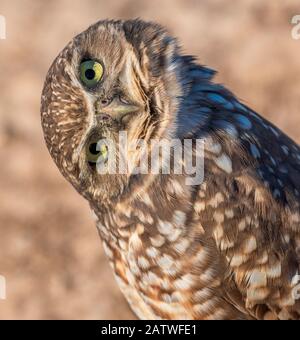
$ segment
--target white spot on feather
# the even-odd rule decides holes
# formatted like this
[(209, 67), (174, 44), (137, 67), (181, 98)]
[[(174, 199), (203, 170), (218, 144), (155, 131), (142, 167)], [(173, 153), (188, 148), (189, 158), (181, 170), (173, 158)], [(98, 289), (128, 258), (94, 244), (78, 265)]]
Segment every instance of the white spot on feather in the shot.
[(224, 216), (223, 214), (219, 212), (215, 212), (213, 216), (213, 219), (219, 224), (223, 223), (224, 221)]
[(140, 238), (137, 233), (133, 233), (129, 240), (129, 247), (135, 250), (139, 250), (142, 246), (142, 242)]
[(183, 290), (187, 290), (193, 287), (194, 283), (196, 282), (196, 278), (194, 275), (190, 274), (185, 274), (185, 275), (174, 281), (174, 287), (177, 289)]
[(158, 250), (157, 249), (153, 247), (150, 247), (146, 249), (146, 254), (151, 258), (156, 258), (159, 254)]
[(240, 231), (244, 231), (246, 228), (246, 222), (244, 218), (243, 220), (239, 222), (238, 227), (238, 228)]
[(253, 288), (263, 287), (267, 286), (267, 277), (265, 273), (259, 270), (255, 270), (246, 275), (249, 277), (248, 284)]
[(205, 204), (206, 203), (202, 202), (199, 201), (195, 203), (194, 208), (197, 213), (200, 213), (205, 210)]
[(223, 202), (224, 201), (224, 197), (222, 193), (220, 192), (218, 192), (208, 203), (208, 205), (212, 206), (213, 208), (217, 208), (219, 204)]
[(221, 155), (221, 156), (215, 159), (215, 162), (218, 167), (228, 173), (232, 173), (233, 169), (232, 168), (232, 162), (228, 155), (224, 154)]
[(220, 144), (216, 142), (215, 143), (211, 137), (210, 137), (208, 138), (207, 138), (205, 142), (205, 146), (206, 150), (213, 153), (218, 154), (222, 151), (222, 148)]
[(216, 304), (219, 302), (219, 299), (215, 297), (211, 297), (213, 298), (207, 300), (204, 302), (200, 304), (196, 304), (193, 308), (194, 312), (201, 315), (204, 314), (208, 314), (215, 309)]
[(237, 254), (233, 256), (229, 261), (230, 261), (230, 265), (233, 267), (237, 267), (241, 265), (246, 262), (247, 262), (248, 258), (247, 256)]
[(172, 233), (174, 229), (172, 224), (170, 222), (166, 221), (158, 220), (158, 224), (157, 227), (159, 232), (163, 235), (168, 235)]
[(141, 256), (137, 258), (139, 259), (138, 260), (137, 262), (139, 267), (141, 267), (143, 269), (148, 269), (150, 267), (150, 263), (149, 262), (145, 257)]
[(186, 220), (186, 214), (183, 212), (179, 210), (176, 210), (174, 213), (173, 217), (173, 221), (176, 226), (180, 227), (184, 227)]
[(142, 276), (142, 281), (146, 284), (153, 285), (157, 285), (159, 286), (161, 282), (161, 279), (154, 273), (150, 271), (146, 273)]
[(210, 288), (204, 287), (203, 289), (196, 291), (196, 293), (194, 295), (195, 300), (198, 301), (207, 300), (212, 296), (212, 292)]
[(174, 260), (171, 256), (164, 254), (164, 255), (157, 259), (157, 263), (162, 269), (166, 270), (170, 269), (174, 262)]
[(155, 237), (150, 237), (151, 244), (155, 247), (160, 247), (165, 243), (165, 239), (164, 237), (160, 235), (156, 235)]
[(279, 261), (278, 263), (270, 267), (265, 268), (265, 272), (269, 278), (276, 278), (280, 277), (282, 272), (281, 264)]
[(246, 254), (250, 254), (251, 253), (255, 250), (257, 249), (257, 245), (256, 238), (254, 236), (250, 236), (246, 241), (244, 245), (244, 251)]
[(183, 239), (174, 245), (174, 249), (180, 254), (182, 254), (186, 251), (190, 244), (190, 241), (187, 239), (185, 238)]

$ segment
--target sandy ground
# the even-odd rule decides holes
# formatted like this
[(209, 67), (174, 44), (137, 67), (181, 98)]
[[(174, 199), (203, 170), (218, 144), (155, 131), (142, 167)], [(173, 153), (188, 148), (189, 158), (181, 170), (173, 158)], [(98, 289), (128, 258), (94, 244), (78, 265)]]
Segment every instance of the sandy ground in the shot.
[(72, 37), (99, 19), (139, 17), (156, 21), (167, 26), (172, 33), (179, 37), (186, 53), (196, 55), (202, 63), (210, 66), (220, 71), (217, 80), (224, 83), (248, 104), (275, 123), (299, 142), (300, 111), (300, 42), (291, 38), (291, 18), (300, 12), (299, 1), (210, 1), (206, 0), (98, 1), (62, 0), (58, 1), (0, 0), (0, 15), (6, 16), (7, 28), (7, 40), (0, 40), (0, 275), (5, 275), (7, 282), (7, 299), (0, 302), (0, 319), (52, 319), (129, 319), (134, 318), (116, 285), (105, 257), (86, 202), (65, 181), (55, 167), (46, 150), (41, 133), (39, 107), (41, 90), (47, 69), (56, 55)]

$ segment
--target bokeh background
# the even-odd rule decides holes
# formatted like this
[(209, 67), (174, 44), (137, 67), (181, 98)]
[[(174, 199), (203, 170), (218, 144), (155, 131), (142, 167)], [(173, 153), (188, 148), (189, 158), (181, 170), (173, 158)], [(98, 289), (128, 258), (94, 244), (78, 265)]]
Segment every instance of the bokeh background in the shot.
[(71, 38), (99, 19), (110, 18), (140, 18), (156, 21), (168, 27), (171, 33), (179, 37), (186, 53), (196, 55), (200, 62), (218, 70), (217, 81), (224, 83), (249, 105), (276, 124), (300, 143), (300, 40), (293, 40), (291, 36), (291, 18), (300, 12), (299, 0), (248, 0), (239, 1), (229, 0), (125, 0), (121, 1), (81, 0), (23, 1), (0, 0), (0, 14), (7, 18), (7, 40), (0, 40), (0, 274), (7, 278), (7, 299), (0, 302), (0, 319), (130, 319), (134, 317), (118, 289), (105, 257), (87, 204), (61, 176), (47, 153), (41, 130), (39, 109), (41, 89), (48, 68), (57, 54)]

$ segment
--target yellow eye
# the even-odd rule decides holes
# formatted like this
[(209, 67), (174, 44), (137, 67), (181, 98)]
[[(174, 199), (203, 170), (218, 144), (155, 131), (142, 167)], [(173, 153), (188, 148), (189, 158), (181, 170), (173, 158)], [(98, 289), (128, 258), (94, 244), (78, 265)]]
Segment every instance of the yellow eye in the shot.
[(98, 145), (98, 143), (94, 142), (90, 144), (89, 144), (87, 148), (87, 159), (89, 163), (95, 163), (102, 162), (106, 162), (108, 158), (108, 150), (106, 145), (104, 144)]
[(89, 60), (82, 62), (80, 66), (80, 76), (81, 80), (87, 87), (92, 88), (96, 86), (102, 78), (103, 74), (103, 69), (102, 65), (98, 62), (94, 60)]

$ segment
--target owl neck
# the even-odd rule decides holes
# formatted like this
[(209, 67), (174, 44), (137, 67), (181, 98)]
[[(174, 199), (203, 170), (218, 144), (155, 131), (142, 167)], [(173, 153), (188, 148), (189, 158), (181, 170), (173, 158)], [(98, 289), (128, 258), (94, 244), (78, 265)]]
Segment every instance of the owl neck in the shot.
[[(237, 112), (241, 112), (245, 116), (249, 115), (249, 108), (245, 107), (234, 95), (233, 93), (220, 84), (214, 83), (213, 79), (216, 73), (215, 71), (203, 66), (196, 64), (194, 58), (187, 56), (182, 58), (181, 66), (179, 72), (179, 77), (183, 95), (182, 95), (176, 118), (176, 138), (198, 138), (205, 137), (208, 132), (216, 128), (214, 125), (216, 121), (221, 121), (230, 120)], [(252, 112), (252, 115), (258, 115)], [(223, 128), (218, 126), (219, 130)]]
[(215, 70), (196, 64), (195, 59), (190, 56), (182, 56), (179, 71), (179, 79), (181, 86), (183, 95), (182, 95), (176, 116), (176, 138), (185, 138), (193, 136), (194, 132), (208, 123), (211, 112), (209, 109), (211, 103), (205, 99), (203, 91), (215, 91), (215, 84), (211, 82), (216, 72)]

